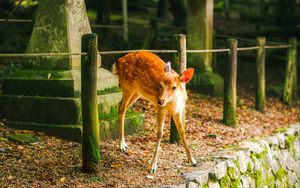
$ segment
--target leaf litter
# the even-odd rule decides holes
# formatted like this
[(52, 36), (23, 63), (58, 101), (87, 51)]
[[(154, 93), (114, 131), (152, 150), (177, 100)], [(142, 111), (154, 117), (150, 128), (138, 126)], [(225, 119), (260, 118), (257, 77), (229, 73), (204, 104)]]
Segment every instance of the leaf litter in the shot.
[[(101, 140), (101, 155), (100, 172), (96, 174), (85, 174), (81, 172), (81, 144), (45, 135), (44, 133), (9, 128), (0, 122), (0, 187), (115, 187), (167, 185), (178, 184), (182, 181), (182, 174), (189, 171), (197, 170), (201, 167), (193, 167), (187, 162), (185, 153), (182, 144), (168, 144), (170, 117), (167, 118), (164, 136), (159, 156), (158, 170), (156, 174), (148, 174), (148, 169), (154, 150), (156, 138), (156, 129), (155, 108), (144, 100), (140, 100), (132, 107), (136, 110), (145, 113), (145, 131), (135, 135), (125, 137), (131, 149), (122, 154), (117, 147), (117, 141), (113, 139)], [(190, 91), (186, 111), (186, 134), (193, 154), (199, 163), (212, 152), (222, 149), (246, 139), (269, 135), (280, 128), (286, 127), (290, 124), (300, 121), (300, 112), (299, 107), (288, 107), (284, 105), (276, 98), (270, 96), (267, 100), (267, 106), (265, 115), (254, 110), (254, 96), (245, 93), (239, 89), (237, 111), (238, 123), (235, 128), (222, 125), (223, 102), (221, 98), (216, 98), (200, 95)], [(39, 142), (31, 144), (23, 144), (19, 142), (14, 142), (6, 137), (11, 134), (29, 134), (41, 138)]]

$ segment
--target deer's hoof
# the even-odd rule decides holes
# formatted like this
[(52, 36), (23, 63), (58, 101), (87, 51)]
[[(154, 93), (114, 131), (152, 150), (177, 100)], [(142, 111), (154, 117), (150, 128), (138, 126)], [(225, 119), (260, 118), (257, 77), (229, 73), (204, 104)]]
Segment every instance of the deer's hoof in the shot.
[(127, 149), (129, 149), (129, 147), (124, 140), (122, 143), (121, 141), (119, 147), (121, 152), (126, 152)]
[(149, 173), (152, 174), (156, 173), (157, 169), (157, 162), (155, 162), (151, 164), (151, 169), (150, 167)]
[(155, 174), (157, 170), (158, 169), (153, 169), (155, 168), (151, 169), (150, 169), (149, 173), (151, 174)]

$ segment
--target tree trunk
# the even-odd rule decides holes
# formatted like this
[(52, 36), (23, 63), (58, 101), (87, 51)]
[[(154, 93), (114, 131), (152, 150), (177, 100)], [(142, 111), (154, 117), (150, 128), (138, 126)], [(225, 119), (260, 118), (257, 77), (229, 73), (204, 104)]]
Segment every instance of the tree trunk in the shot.
[[(188, 49), (212, 49), (213, 41), (213, 0), (187, 0), (187, 13), (188, 11), (187, 18), (187, 39)], [(212, 53), (199, 53), (190, 55), (189, 59), (190, 59), (189, 63), (198, 70), (202, 72), (213, 72), (212, 63)]]

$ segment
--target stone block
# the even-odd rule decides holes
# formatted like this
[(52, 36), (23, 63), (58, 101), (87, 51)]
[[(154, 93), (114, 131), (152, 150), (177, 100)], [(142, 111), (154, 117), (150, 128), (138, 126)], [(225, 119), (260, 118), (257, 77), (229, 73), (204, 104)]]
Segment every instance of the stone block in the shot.
[(250, 177), (243, 175), (241, 177), (242, 187), (247, 188), (251, 188), (249, 180)]
[(295, 160), (300, 160), (300, 141), (299, 140), (295, 140), (294, 144), (295, 152), (294, 156)]
[(234, 180), (239, 178), (240, 174), (241, 174), (239, 169), (237, 167), (235, 163), (231, 160), (228, 160), (226, 161), (227, 165), (228, 169), (227, 167), (228, 174), (230, 178), (230, 179)]
[(220, 180), (221, 178), (225, 177), (225, 176), (227, 173), (227, 165), (225, 161), (221, 162), (216, 165), (215, 166), (209, 173), (209, 177), (212, 179)]
[(206, 94), (213, 96), (222, 96), (223, 94), (224, 87), (224, 83), (223, 79), (220, 75), (212, 73), (196, 73), (191, 81), (187, 86), (189, 88), (193, 90), (198, 91), (201, 93)]
[(289, 185), (292, 186), (296, 184), (294, 183), (297, 183), (298, 178), (296, 173), (294, 172), (288, 171), (287, 178), (288, 176)]
[(248, 164), (250, 160), (250, 150), (240, 150), (242, 151), (237, 151), (236, 154), (238, 158), (237, 161), (239, 165), (238, 167), (241, 172), (243, 173), (247, 171)]
[(239, 146), (240, 147), (245, 149), (249, 149), (252, 152), (256, 154), (262, 153), (264, 150), (264, 149), (258, 142), (244, 141), (240, 143)]
[(218, 182), (214, 182), (210, 181), (208, 183), (208, 187), (211, 188), (220, 188), (220, 186)]
[(274, 175), (276, 175), (278, 171), (280, 168), (278, 161), (275, 159), (273, 159), (270, 164), (271, 169)]
[(71, 98), (61, 98), (30, 96), (26, 96), (4, 95), (0, 95), (0, 118), (6, 119), (18, 122), (31, 122), (49, 124), (80, 124), (81, 118), (81, 107), (79, 99)]
[(208, 175), (208, 171), (204, 171), (198, 170), (200, 171), (194, 171), (183, 174), (182, 177), (187, 181), (194, 181), (198, 183), (198, 184), (202, 186), (206, 184), (207, 184), (209, 176)]
[[(113, 138), (117, 138), (117, 132), (118, 120), (118, 116), (111, 114), (111, 116), (101, 117), (100, 115), (100, 124), (99, 122), (100, 128), (100, 138), (102, 139)], [(128, 113), (126, 113), (125, 124), (124, 128), (125, 130), (125, 134), (128, 135), (139, 132), (144, 130), (144, 114), (138, 113), (139, 112), (128, 111)]]
[(284, 133), (279, 133), (275, 135), (278, 139), (279, 145), (280, 148), (284, 149), (285, 147), (285, 143), (286, 139)]
[(279, 146), (279, 141), (277, 137), (275, 136), (269, 136), (271, 137), (267, 137), (266, 140), (272, 148), (275, 148)]
[(189, 182), (186, 184), (186, 188), (201, 188), (201, 186), (197, 183), (193, 182)]

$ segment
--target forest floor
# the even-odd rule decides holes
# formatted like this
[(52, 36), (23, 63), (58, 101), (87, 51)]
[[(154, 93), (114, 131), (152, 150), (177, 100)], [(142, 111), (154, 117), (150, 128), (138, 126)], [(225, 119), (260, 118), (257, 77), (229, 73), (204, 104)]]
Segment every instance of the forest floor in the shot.
[[(167, 185), (180, 183), (182, 179), (181, 175), (185, 172), (201, 169), (201, 160), (212, 152), (222, 149), (246, 139), (265, 136), (269, 135), (281, 128), (300, 121), (300, 107), (288, 107), (282, 104), (278, 98), (268, 97), (266, 113), (263, 114), (254, 110), (254, 94), (249, 96), (249, 90), (253, 90), (253, 85), (243, 89), (238, 88), (238, 104), (237, 108), (238, 122), (236, 128), (224, 126), (222, 122), (223, 103), (221, 98), (216, 98), (200, 95), (194, 92), (189, 91), (189, 99), (187, 103), (186, 130), (188, 142), (195, 158), (200, 163), (200, 167), (193, 167), (187, 162), (182, 144), (168, 144), (169, 134), (169, 117), (166, 124), (165, 132), (159, 156), (159, 166), (156, 174), (148, 174), (148, 167), (153, 155), (156, 138), (156, 131), (155, 108), (146, 101), (140, 100), (132, 107), (138, 111), (145, 112), (146, 118), (145, 124), (146, 128), (145, 132), (131, 136), (125, 136), (130, 148), (126, 153), (122, 153), (118, 150), (116, 140), (101, 140), (101, 153), (100, 174), (85, 174), (81, 172), (81, 144), (45, 135), (46, 134), (24, 130), (11, 129), (0, 122), (0, 187), (115, 187)], [(40, 137), (40, 141), (33, 144), (20, 144), (8, 139), (7, 135), (16, 133), (28, 133)]]

